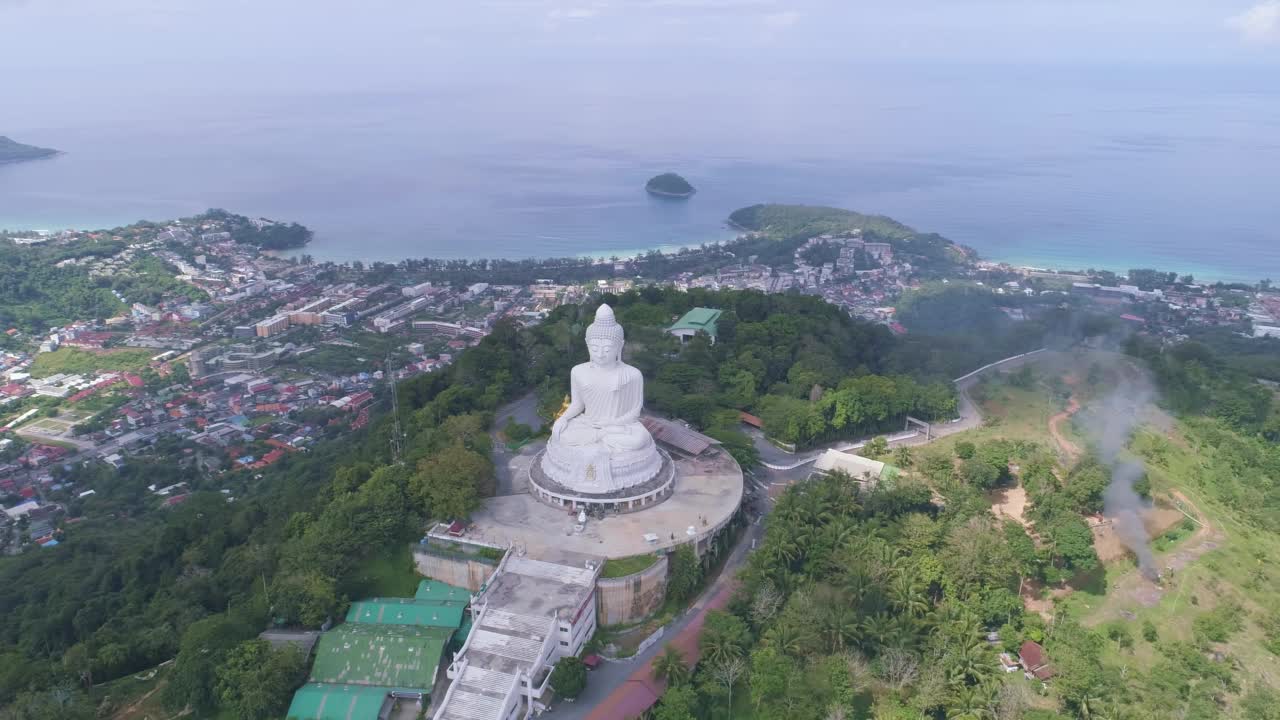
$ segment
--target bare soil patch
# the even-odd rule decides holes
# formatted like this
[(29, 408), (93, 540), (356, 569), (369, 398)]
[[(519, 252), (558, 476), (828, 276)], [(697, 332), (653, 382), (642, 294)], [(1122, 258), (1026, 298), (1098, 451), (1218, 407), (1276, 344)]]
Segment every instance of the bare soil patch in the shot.
[(1081, 456), (1082, 450), (1078, 445), (1066, 437), (1062, 429), (1062, 424), (1070, 419), (1074, 414), (1080, 410), (1081, 406), (1076, 396), (1072, 395), (1069, 400), (1067, 409), (1055, 415), (1049, 420), (1048, 427), (1049, 431), (1060, 450), (1069, 462), (1073, 462)]
[(988, 498), (992, 503), (991, 508), (993, 513), (1000, 518), (1008, 517), (1013, 519), (1025, 527), (1030, 527), (1024, 516), (1024, 512), (1027, 504), (1026, 490), (1020, 485), (1014, 487), (997, 489), (988, 493)]

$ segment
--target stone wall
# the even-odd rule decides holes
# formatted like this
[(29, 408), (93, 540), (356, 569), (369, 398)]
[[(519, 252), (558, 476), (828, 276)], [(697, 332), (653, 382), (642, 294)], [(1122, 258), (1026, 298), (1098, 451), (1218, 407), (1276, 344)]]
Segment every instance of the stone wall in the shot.
[(484, 583), (494, 572), (496, 568), (495, 563), (457, 557), (451, 557), (415, 550), (413, 554), (417, 571), (424, 576), (458, 587), (464, 587), (473, 592), (478, 591)]
[(664, 556), (653, 565), (640, 572), (619, 578), (597, 579), (598, 615), (598, 624), (604, 626), (635, 623), (647, 618), (659, 610), (664, 602), (669, 560)]

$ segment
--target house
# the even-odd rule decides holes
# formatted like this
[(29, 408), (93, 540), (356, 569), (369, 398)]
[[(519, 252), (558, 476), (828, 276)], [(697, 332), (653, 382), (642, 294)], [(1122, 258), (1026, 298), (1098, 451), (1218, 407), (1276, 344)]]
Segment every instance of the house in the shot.
[(1025, 671), (1025, 675), (1029, 679), (1049, 680), (1055, 673), (1049, 662), (1043, 647), (1034, 641), (1025, 641), (1019, 651), (1019, 661)]
[(672, 335), (679, 338), (682, 344), (686, 343), (700, 332), (706, 333), (714, 344), (717, 332), (717, 322), (722, 314), (722, 310), (698, 307), (691, 310), (685, 314), (666, 330)]
[[(826, 474), (836, 472), (843, 472), (856, 480), (866, 482), (878, 480), (888, 474), (893, 474), (892, 466), (858, 455), (833, 449), (828, 449), (816, 461), (814, 465), (815, 471)], [(891, 469), (889, 473), (885, 473), (887, 468)]]

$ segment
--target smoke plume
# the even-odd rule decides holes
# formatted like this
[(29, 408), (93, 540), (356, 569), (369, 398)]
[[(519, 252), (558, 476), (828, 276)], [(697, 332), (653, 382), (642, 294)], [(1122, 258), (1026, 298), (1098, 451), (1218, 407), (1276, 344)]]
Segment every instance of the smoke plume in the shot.
[(1110, 370), (1119, 377), (1114, 386), (1100, 399), (1091, 404), (1082, 424), (1102, 463), (1111, 470), (1110, 483), (1104, 493), (1104, 515), (1112, 521), (1113, 528), (1122, 541), (1137, 557), (1140, 571), (1154, 581), (1159, 576), (1150, 547), (1150, 540), (1143, 521), (1143, 513), (1147, 505), (1134, 489), (1134, 484), (1145, 475), (1145, 467), (1141, 460), (1124, 452), (1135, 429), (1143, 423), (1156, 397), (1156, 391), (1144, 374), (1126, 360), (1118, 360)]

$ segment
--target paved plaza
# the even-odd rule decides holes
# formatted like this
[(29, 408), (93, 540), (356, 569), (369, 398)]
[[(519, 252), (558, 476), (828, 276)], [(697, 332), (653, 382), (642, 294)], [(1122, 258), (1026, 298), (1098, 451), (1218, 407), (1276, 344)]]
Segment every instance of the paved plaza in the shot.
[[(584, 528), (578, 532), (576, 513), (543, 504), (527, 493), (491, 498), (472, 517), (472, 524), (464, 537), (502, 546), (515, 544), (524, 548), (531, 557), (552, 558), (564, 552), (611, 558), (638, 555), (706, 538), (729, 520), (740, 505), (743, 493), (743, 475), (737, 463), (723, 450), (715, 448), (696, 458), (675, 458), (676, 477), (673, 495), (651, 508), (631, 513), (608, 515), (602, 519), (588, 518)], [(510, 458), (512, 475), (526, 473), (535, 448)]]

